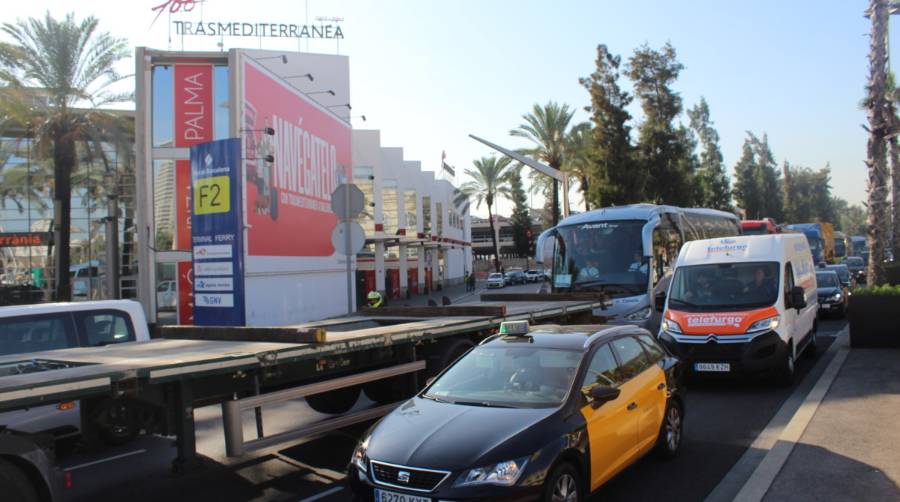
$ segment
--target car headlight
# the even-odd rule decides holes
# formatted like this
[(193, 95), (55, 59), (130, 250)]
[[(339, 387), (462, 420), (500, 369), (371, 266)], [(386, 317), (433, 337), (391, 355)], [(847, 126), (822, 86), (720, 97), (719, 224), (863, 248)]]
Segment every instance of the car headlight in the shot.
[(842, 298), (842, 294), (839, 292), (838, 292), (829, 297), (829, 300), (835, 302), (837, 302), (841, 300)]
[(668, 319), (663, 319), (661, 323), (661, 331), (667, 331), (673, 333), (682, 333), (680, 325), (675, 321)]
[(368, 471), (366, 454), (369, 442), (371, 436), (367, 436), (364, 440), (357, 445), (353, 453), (351, 461), (355, 466), (363, 472), (367, 472)]
[(747, 331), (749, 333), (776, 329), (780, 324), (780, 315), (772, 317), (757, 321), (751, 324)]
[(624, 316), (624, 319), (630, 321), (642, 321), (650, 318), (651, 314), (651, 307), (647, 306), (633, 312), (629, 314)]
[(528, 456), (519, 459), (502, 462), (487, 466), (478, 468), (474, 468), (464, 472), (457, 480), (453, 486), (467, 486), (485, 484), (492, 484), (506, 486), (510, 486), (516, 483), (524, 470), (528, 460)]

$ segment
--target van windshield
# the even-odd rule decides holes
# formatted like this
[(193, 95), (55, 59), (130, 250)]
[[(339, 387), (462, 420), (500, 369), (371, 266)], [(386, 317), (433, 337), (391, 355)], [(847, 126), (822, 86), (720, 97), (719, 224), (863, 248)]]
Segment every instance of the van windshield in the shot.
[(753, 309), (768, 306), (775, 303), (779, 288), (779, 267), (777, 262), (748, 262), (687, 266), (677, 267), (670, 290), (669, 307), (685, 311), (716, 311)]

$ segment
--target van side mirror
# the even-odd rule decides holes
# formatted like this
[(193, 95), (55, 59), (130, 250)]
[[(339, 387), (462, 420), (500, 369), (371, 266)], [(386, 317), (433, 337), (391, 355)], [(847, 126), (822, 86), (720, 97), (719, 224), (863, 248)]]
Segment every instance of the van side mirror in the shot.
[(607, 386), (601, 386), (599, 385), (592, 388), (590, 392), (591, 401), (591, 406), (595, 409), (600, 407), (604, 403), (614, 400), (620, 396), (620, 389)]
[(786, 307), (791, 308), (802, 309), (806, 307), (807, 305), (805, 297), (805, 292), (803, 288), (799, 286), (794, 286), (789, 293), (789, 300), (790, 304)]
[(667, 295), (665, 289), (655, 295), (655, 308), (657, 312), (663, 312), (665, 306)]

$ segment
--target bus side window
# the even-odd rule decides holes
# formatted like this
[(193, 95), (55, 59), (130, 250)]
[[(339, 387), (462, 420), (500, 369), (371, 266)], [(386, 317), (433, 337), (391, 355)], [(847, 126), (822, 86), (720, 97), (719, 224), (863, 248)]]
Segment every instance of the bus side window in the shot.
[(680, 234), (677, 229), (672, 226), (663, 223), (653, 231), (653, 285), (656, 286), (660, 280), (670, 274), (673, 268), (682, 244), (682, 239)]

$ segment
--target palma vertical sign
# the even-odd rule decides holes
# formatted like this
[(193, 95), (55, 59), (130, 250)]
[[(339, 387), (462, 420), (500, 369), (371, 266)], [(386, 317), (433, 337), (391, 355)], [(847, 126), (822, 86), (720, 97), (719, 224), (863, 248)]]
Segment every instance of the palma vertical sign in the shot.
[(233, 138), (197, 144), (190, 148), (191, 166), (192, 233), (191, 238), (193, 266), (194, 321), (195, 325), (236, 326), (245, 326), (243, 263), (243, 252), (240, 169), (240, 139)]

